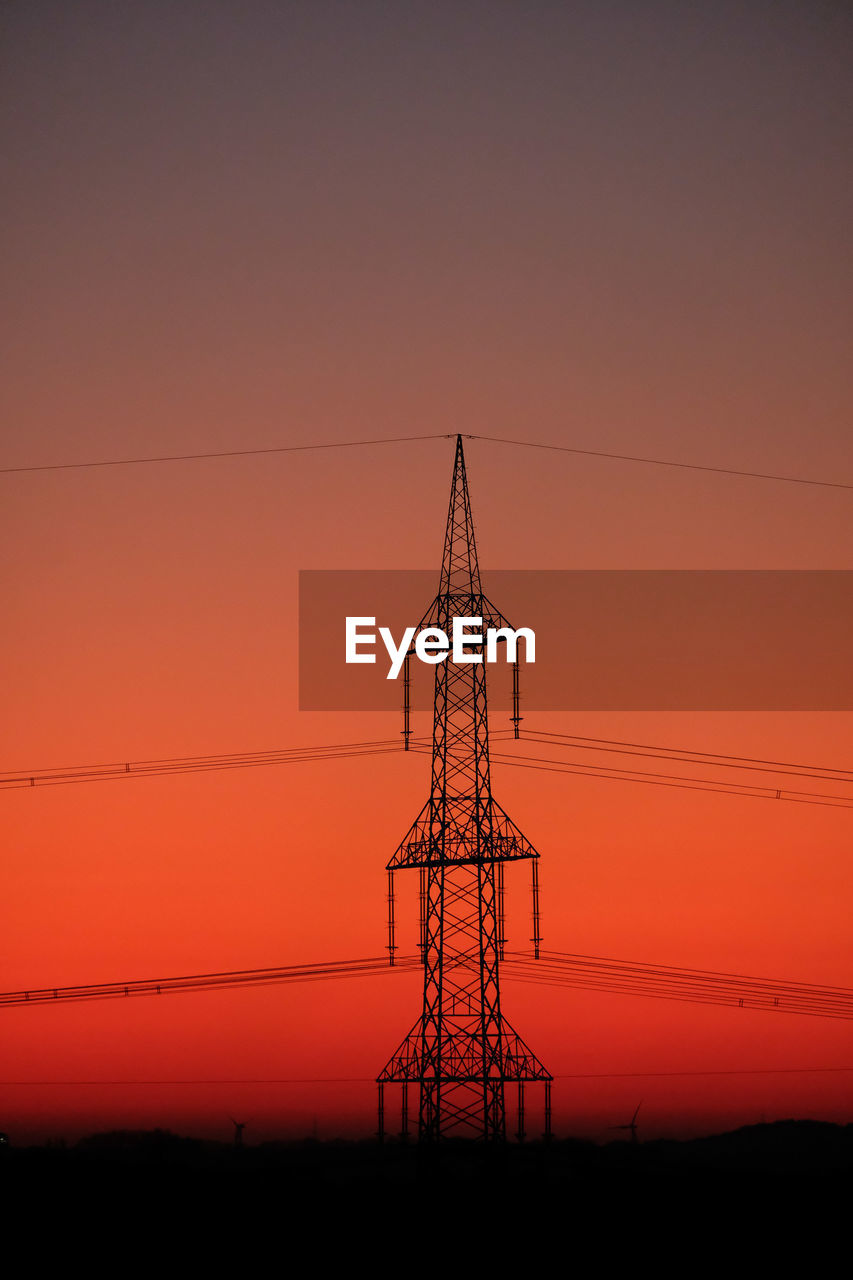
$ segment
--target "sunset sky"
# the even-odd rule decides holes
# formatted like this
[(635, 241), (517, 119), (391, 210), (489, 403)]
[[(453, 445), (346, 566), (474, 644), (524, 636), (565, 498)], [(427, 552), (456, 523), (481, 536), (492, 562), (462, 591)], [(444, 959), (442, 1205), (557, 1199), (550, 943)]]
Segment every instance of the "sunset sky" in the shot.
[[(0, 10), (0, 130), (4, 160), (1, 469), (460, 432), (851, 484), (853, 11), (841, 1), (460, 3), (18, 1)], [(453, 439), (145, 465), (0, 473), (2, 725), (0, 772), (398, 737), (398, 714), (298, 711), (297, 579), (300, 569), (435, 569), (437, 585), (454, 443)], [(3, 792), (2, 990), (382, 955), (386, 862), (428, 795), (428, 761), (404, 755)], [(552, 949), (853, 987), (851, 812), (493, 766), (494, 795), (542, 853), (543, 937)], [(374, 1077), (419, 1013), (418, 978), (406, 975), (121, 1002), (1, 1010), (0, 1127), (18, 1140), (153, 1125), (230, 1138), (229, 1114), (249, 1121), (245, 1139), (374, 1130)], [(853, 492), (636, 464), (470, 440), (465, 449), (482, 566), (498, 569), (852, 569)], [(693, 1132), (791, 1115), (851, 1121), (852, 1067), (851, 1023), (505, 983), (504, 1012), (554, 1074), (554, 1130), (604, 1138), (643, 1101), (644, 1136)], [(537, 715), (538, 726), (570, 733), (853, 769), (853, 713), (586, 713)], [(510, 871), (509, 946), (529, 946), (527, 869)], [(277, 1086), (80, 1084), (75, 1081), (292, 1080)], [(415, 884), (401, 883), (402, 948), (415, 951)], [(646, 1077), (647, 1072), (776, 1072)]]

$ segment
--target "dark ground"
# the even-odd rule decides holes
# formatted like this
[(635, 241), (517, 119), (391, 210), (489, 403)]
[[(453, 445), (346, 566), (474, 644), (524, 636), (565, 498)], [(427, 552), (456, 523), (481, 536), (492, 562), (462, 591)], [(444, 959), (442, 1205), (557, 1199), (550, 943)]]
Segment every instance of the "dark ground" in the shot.
[(105, 1179), (114, 1185), (163, 1181), (212, 1180), (235, 1186), (259, 1181), (294, 1193), (358, 1186), (398, 1192), (438, 1183), (462, 1189), (467, 1186), (538, 1189), (618, 1184), (648, 1185), (675, 1179), (685, 1184), (744, 1178), (770, 1182), (796, 1177), (844, 1185), (853, 1180), (853, 1126), (794, 1120), (745, 1127), (733, 1132), (685, 1141), (612, 1142), (602, 1147), (582, 1140), (563, 1139), (490, 1149), (472, 1142), (447, 1142), (437, 1149), (419, 1148), (415, 1142), (327, 1141), (270, 1142), (238, 1148), (232, 1144), (182, 1137), (165, 1130), (108, 1132), (87, 1136), (71, 1146), (60, 1143), (17, 1148), (12, 1141), (0, 1147), (0, 1188), (4, 1191), (92, 1184)]
[(228, 1270), (331, 1274), (405, 1268), (406, 1272), (488, 1270), (500, 1278), (510, 1270), (610, 1275), (628, 1268), (681, 1277), (802, 1272), (813, 1278), (837, 1272), (833, 1257), (847, 1255), (853, 1181), (853, 1127), (793, 1119), (689, 1141), (615, 1142), (602, 1147), (576, 1139), (490, 1149), (468, 1142), (427, 1150), (393, 1141), (267, 1143), (242, 1147), (187, 1138), (163, 1130), (95, 1134), (69, 1146), (0, 1147), (0, 1214), (6, 1242), (20, 1237), (43, 1272), (78, 1265), (123, 1276), (155, 1268), (190, 1275)]

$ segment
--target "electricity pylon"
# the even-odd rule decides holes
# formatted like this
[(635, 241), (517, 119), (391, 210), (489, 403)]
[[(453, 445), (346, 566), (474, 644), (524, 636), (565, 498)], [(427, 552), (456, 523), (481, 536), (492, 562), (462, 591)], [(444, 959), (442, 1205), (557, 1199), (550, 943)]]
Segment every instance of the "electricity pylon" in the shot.
[[(524, 1084), (535, 1080), (545, 1085), (545, 1136), (550, 1135), (550, 1086), (552, 1077), (502, 1015), (499, 976), (503, 950), (503, 863), (527, 859), (532, 865), (534, 953), (539, 951), (538, 853), (491, 796), (485, 661), (455, 663), (450, 656), (435, 667), (431, 790), (427, 802), (387, 865), (389, 877), (389, 955), (394, 963), (394, 872), (417, 867), (420, 875), (421, 951), (424, 969), (423, 1012), (379, 1076), (379, 1138), (384, 1132), (384, 1086), (402, 1084), (402, 1137), (408, 1135), (408, 1088), (415, 1085), (419, 1092), (418, 1137), (423, 1143), (457, 1135), (500, 1141), (506, 1138), (505, 1084), (512, 1082), (518, 1086), (518, 1140), (524, 1139)], [(454, 617), (482, 618), (482, 628), (511, 626), (482, 593), (461, 436), (457, 439), (439, 592), (417, 629), (435, 626), (451, 636)], [(406, 671), (404, 736), (408, 747), (409, 675)], [(517, 661), (514, 668), (514, 725), (518, 734)], [(465, 652), (484, 657), (482, 647), (469, 646)]]

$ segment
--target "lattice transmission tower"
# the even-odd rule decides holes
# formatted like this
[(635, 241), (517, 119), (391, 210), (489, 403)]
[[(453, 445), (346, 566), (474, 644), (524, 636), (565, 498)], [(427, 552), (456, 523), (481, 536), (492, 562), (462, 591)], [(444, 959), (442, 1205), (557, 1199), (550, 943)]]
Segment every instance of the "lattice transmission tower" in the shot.
[[(493, 797), (490, 778), (486, 662), (454, 663), (450, 656), (435, 667), (431, 786), (429, 799), (387, 865), (389, 881), (389, 954), (392, 965), (396, 951), (394, 873), (402, 869), (418, 868), (420, 893), (420, 945), (424, 974), (422, 1014), (378, 1077), (379, 1137), (384, 1136), (385, 1086), (402, 1085), (401, 1136), (409, 1136), (409, 1087), (418, 1090), (418, 1139), (427, 1142), (458, 1135), (500, 1142), (506, 1137), (506, 1084), (517, 1085), (518, 1139), (525, 1138), (524, 1084), (542, 1081), (545, 1093), (544, 1137), (550, 1136), (551, 1076), (502, 1015), (499, 977), (504, 947), (504, 863), (530, 859), (532, 871), (534, 955), (539, 953), (538, 853)], [(439, 591), (417, 629), (435, 626), (451, 636), (454, 617), (482, 618), (482, 629), (511, 625), (482, 593), (461, 436), (457, 437)], [(404, 741), (408, 748), (410, 733), (409, 658), (404, 667)], [(518, 737), (518, 662), (513, 663), (513, 723)], [(465, 652), (483, 654), (482, 646)]]

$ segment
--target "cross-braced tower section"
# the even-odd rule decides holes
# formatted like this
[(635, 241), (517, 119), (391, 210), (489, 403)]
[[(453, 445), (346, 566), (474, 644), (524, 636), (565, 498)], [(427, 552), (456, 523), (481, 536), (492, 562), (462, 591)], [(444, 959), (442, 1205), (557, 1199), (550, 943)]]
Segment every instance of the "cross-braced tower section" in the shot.
[[(380, 1138), (384, 1127), (384, 1087), (389, 1084), (402, 1085), (402, 1135), (408, 1132), (409, 1086), (418, 1088), (418, 1137), (422, 1142), (463, 1135), (501, 1141), (506, 1137), (506, 1083), (518, 1085), (518, 1137), (524, 1138), (524, 1085), (542, 1081), (545, 1089), (545, 1136), (550, 1133), (550, 1075), (502, 1015), (499, 977), (503, 948), (503, 863), (531, 859), (534, 896), (534, 948), (539, 948), (537, 851), (493, 798), (490, 778), (486, 662), (454, 662), (450, 656), (436, 665), (430, 797), (389, 862), (389, 924), (393, 927), (393, 873), (415, 867), (420, 875), (421, 949), (424, 970), (423, 1011), (378, 1078)], [(439, 592), (418, 628), (436, 627), (451, 636), (454, 618), (482, 618), (482, 630), (511, 626), (482, 593), (461, 435), (457, 441)], [(395, 950), (393, 935), (388, 941), (392, 964)]]

